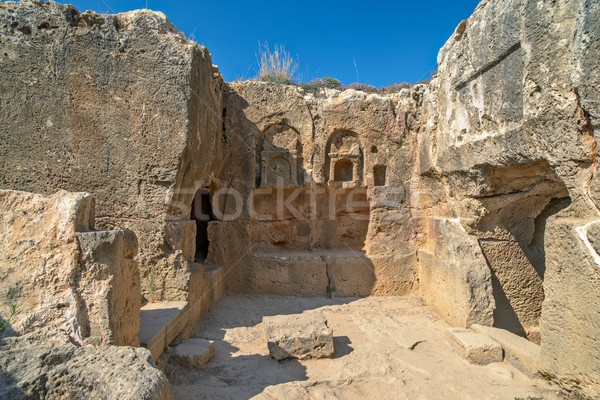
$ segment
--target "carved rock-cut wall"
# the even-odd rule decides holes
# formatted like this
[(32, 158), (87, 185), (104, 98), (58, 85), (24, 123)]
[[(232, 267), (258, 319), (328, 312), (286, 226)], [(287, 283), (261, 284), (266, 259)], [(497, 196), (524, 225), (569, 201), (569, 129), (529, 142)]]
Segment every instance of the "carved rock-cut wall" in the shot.
[[(137, 236), (141, 293), (148, 301), (183, 300), (200, 302), (205, 292), (199, 272), (213, 264), (223, 267), (228, 292), (343, 296), (417, 294), (452, 324), (466, 326), (477, 323), (508, 329), (541, 344), (540, 370), (589, 398), (600, 394), (600, 233), (600, 185), (597, 146), (600, 117), (600, 51), (600, 4), (595, 0), (483, 0), (470, 19), (462, 22), (438, 54), (439, 71), (428, 84), (418, 84), (389, 95), (369, 94), (355, 90), (306, 93), (301, 87), (252, 81), (224, 84), (206, 49), (188, 40), (160, 13), (140, 10), (116, 15), (100, 15), (52, 2), (0, 2), (0, 188), (50, 194), (60, 189), (89, 192), (97, 199), (96, 224), (100, 229), (133, 230)], [(191, 210), (199, 188), (211, 202), (212, 217), (204, 221)], [(126, 235), (112, 238), (111, 246), (123, 253), (122, 267), (134, 263)], [(106, 307), (90, 306), (87, 314), (101, 319), (112, 313)], [(96, 337), (99, 327), (82, 325), (82, 332)], [(111, 239), (88, 234), (82, 243)], [(196, 248), (200, 223), (203, 249)], [(89, 265), (100, 265), (89, 250)]]

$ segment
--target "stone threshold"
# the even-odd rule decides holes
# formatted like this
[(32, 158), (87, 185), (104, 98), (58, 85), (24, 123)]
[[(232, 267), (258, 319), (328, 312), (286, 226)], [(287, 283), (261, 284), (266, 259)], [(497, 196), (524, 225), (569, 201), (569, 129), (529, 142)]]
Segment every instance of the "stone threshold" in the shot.
[(221, 298), (223, 284), (222, 280), (223, 268), (218, 266), (210, 265), (200, 265), (203, 279), (208, 287), (207, 291), (191, 304), (186, 301), (173, 301), (149, 303), (142, 307), (140, 311), (140, 328), (138, 334), (140, 345), (149, 349), (155, 362), (160, 358), (166, 348), (178, 338), (182, 340), (188, 339), (193, 328), (204, 314), (212, 309)]

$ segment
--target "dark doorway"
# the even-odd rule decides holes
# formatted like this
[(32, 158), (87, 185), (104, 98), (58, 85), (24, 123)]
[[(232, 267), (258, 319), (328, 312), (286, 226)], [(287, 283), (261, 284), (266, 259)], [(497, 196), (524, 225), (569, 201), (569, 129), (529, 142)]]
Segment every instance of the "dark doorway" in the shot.
[(207, 258), (209, 246), (208, 231), (208, 223), (214, 219), (213, 217), (210, 193), (206, 190), (199, 189), (195, 194), (192, 206), (191, 219), (195, 220), (197, 229), (196, 240), (195, 262), (202, 262)]

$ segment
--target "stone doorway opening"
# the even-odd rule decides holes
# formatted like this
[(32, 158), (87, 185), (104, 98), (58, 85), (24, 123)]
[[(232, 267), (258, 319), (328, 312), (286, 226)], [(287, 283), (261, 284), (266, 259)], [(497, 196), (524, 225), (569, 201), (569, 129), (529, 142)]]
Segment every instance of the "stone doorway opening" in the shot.
[(209, 191), (202, 189), (196, 191), (192, 205), (191, 219), (196, 222), (196, 241), (195, 262), (202, 262), (207, 259), (209, 249), (208, 226), (209, 222), (214, 220), (211, 201), (211, 196)]

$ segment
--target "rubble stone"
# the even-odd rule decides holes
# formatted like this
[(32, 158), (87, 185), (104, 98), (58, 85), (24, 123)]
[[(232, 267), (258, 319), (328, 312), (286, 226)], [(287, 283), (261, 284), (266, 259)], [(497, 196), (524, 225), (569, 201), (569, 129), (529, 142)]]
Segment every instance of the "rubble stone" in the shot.
[(198, 368), (198, 369), (204, 367), (212, 358), (216, 354), (214, 343), (208, 340), (196, 338), (192, 338), (181, 342), (181, 343), (173, 347), (171, 354), (169, 359), (185, 367)]
[(332, 329), (327, 326), (327, 321), (322, 312), (306, 312), (301, 314), (269, 317), (264, 317), (263, 322), (270, 354), (274, 359), (279, 360), (285, 359), (291, 357), (301, 359), (330, 357), (334, 354), (333, 333)]
[(494, 340), (485, 334), (472, 332), (463, 328), (449, 328), (446, 332), (448, 337), (456, 347), (462, 357), (475, 364), (486, 365), (495, 362), (501, 362), (503, 359), (502, 347)]

